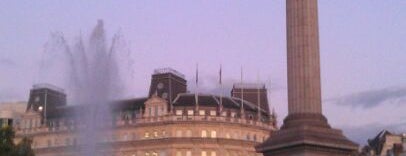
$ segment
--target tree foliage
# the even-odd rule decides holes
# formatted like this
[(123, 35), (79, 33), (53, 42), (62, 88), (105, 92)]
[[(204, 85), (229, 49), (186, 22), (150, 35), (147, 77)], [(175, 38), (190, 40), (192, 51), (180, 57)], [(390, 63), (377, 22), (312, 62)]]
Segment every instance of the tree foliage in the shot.
[(0, 129), (0, 156), (35, 156), (33, 149), (31, 147), (33, 141), (32, 140), (32, 139), (25, 137), (16, 145), (15, 145), (13, 140), (15, 136), (15, 133), (11, 127), (7, 126)]
[(15, 146), (13, 140), (15, 134), (12, 128), (8, 126), (4, 127), (3, 126), (0, 130), (0, 155), (3, 156), (7, 156), (11, 155), (13, 151)]

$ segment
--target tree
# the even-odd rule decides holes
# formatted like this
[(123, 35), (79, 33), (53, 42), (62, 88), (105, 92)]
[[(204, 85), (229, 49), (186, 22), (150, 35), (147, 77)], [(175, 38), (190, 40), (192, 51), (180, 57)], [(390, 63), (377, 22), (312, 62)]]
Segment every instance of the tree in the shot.
[(7, 126), (0, 129), (0, 156), (35, 156), (33, 149), (31, 147), (33, 141), (32, 140), (32, 139), (25, 137), (16, 145), (15, 145), (13, 140), (15, 136), (15, 133), (12, 128), (13, 127)]
[(25, 137), (15, 146), (15, 147), (12, 155), (15, 156), (35, 156), (33, 149), (31, 147), (33, 141), (32, 140), (32, 139)]
[(15, 146), (13, 140), (15, 134), (13, 130), (10, 126), (5, 126), (7, 127), (2, 127), (0, 130), (0, 155), (3, 156), (7, 156), (11, 155), (13, 151)]

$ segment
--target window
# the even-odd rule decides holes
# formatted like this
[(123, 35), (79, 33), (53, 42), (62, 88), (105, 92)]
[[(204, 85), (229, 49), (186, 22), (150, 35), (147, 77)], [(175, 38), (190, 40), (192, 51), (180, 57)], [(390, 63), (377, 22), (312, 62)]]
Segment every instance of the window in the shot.
[(227, 117), (227, 112), (225, 111), (224, 110), (221, 114), (221, 116), (225, 117), (226, 115)]
[(217, 114), (215, 110), (211, 110), (210, 113), (211, 116), (216, 116), (216, 114)]
[(73, 138), (73, 145), (76, 145), (77, 143), (77, 139), (75, 138)]
[(49, 138), (47, 141), (47, 146), (50, 147), (52, 146), (52, 142)]
[(217, 135), (216, 131), (212, 130), (211, 133), (211, 138), (216, 138), (217, 136)]
[(206, 138), (207, 136), (207, 131), (206, 130), (202, 130), (201, 135), (201, 137)]
[(65, 138), (65, 145), (70, 145), (70, 139), (69, 138)]
[(157, 138), (158, 136), (158, 132), (156, 131), (154, 131), (154, 137)]
[(192, 110), (188, 110), (187, 113), (187, 115), (192, 116), (190, 115), (194, 115), (194, 111)]
[(177, 130), (176, 133), (176, 137), (182, 137), (182, 131), (181, 130)]
[(181, 151), (177, 151), (176, 154), (176, 156), (182, 156), (182, 152)]
[(136, 133), (134, 131), (131, 135), (133, 136), (131, 136), (132, 140), (135, 140), (136, 138)]
[(192, 137), (192, 131), (191, 130), (187, 130), (186, 133), (186, 137)]
[(148, 109), (148, 116), (152, 116), (152, 108), (150, 106)]
[(144, 134), (144, 138), (149, 138), (150, 137), (149, 132), (145, 132)]
[(246, 140), (250, 140), (250, 135), (248, 133), (246, 136)]
[(176, 115), (182, 115), (183, 113), (183, 111), (181, 110), (176, 110)]
[(151, 156), (158, 156), (158, 153), (154, 152), (153, 151)]
[(226, 133), (226, 138), (228, 139), (232, 138), (231, 137), (229, 133)]
[(211, 154), (211, 156), (216, 156), (216, 151), (212, 151)]
[(145, 156), (151, 156), (150, 153), (146, 152), (145, 151)]
[(231, 112), (231, 117), (236, 117), (236, 113), (235, 112)]
[(155, 113), (154, 111), (155, 116), (158, 116), (158, 106), (156, 106), (154, 107), (155, 111), (154, 109)]
[(205, 151), (201, 151), (201, 156), (207, 156), (207, 152)]
[(199, 115), (200, 115), (204, 116), (205, 114), (205, 110), (199, 110)]
[(166, 137), (166, 131), (162, 131), (162, 136), (165, 137)]
[(186, 151), (186, 156), (192, 156), (192, 152), (190, 151)]

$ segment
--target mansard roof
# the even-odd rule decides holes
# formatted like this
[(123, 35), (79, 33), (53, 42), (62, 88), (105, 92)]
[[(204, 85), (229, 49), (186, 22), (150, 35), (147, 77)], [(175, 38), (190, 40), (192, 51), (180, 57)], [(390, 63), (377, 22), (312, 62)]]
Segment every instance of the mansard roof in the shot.
[[(222, 97), (217, 95), (205, 94), (198, 94), (198, 97), (196, 97), (196, 94), (190, 93), (182, 93), (177, 96), (173, 102), (174, 107), (181, 106), (196, 106), (196, 100), (198, 100), (198, 103), (199, 107), (219, 107), (220, 105), (220, 100), (221, 102), (222, 100), (223, 108), (228, 109), (233, 109), (240, 110), (243, 102), (243, 107), (245, 111), (250, 111), (255, 112), (259, 109), (257, 105), (245, 100), (239, 99), (241, 98), (231, 97)], [(261, 109), (259, 110), (263, 113), (267, 113), (268, 111)]]

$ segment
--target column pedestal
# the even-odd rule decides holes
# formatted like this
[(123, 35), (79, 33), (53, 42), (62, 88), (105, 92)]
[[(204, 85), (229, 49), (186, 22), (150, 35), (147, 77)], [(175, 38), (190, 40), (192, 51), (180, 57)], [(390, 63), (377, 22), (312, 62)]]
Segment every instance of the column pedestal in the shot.
[(348, 156), (355, 155), (358, 149), (358, 145), (352, 142), (344, 136), (341, 130), (331, 128), (324, 116), (320, 114), (296, 114), (294, 115), (290, 115), (284, 120), (284, 124), (279, 131), (273, 132), (268, 140), (267, 140), (262, 144), (256, 147), (257, 151), (262, 153), (266, 156)]

